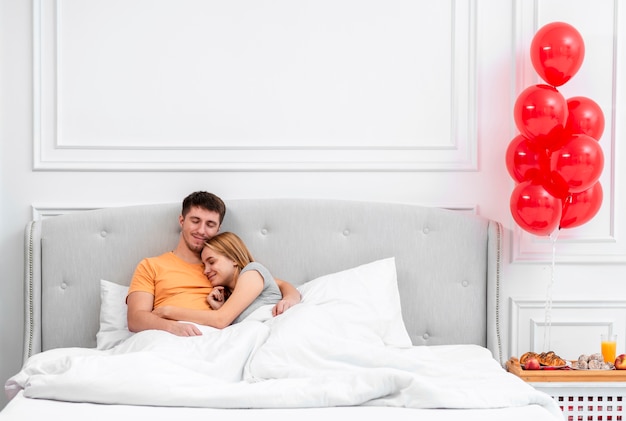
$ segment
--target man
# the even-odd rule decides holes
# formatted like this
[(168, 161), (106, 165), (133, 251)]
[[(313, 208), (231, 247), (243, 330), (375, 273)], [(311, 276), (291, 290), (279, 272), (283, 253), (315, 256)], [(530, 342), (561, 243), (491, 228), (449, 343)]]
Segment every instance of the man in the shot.
[[(179, 220), (181, 232), (178, 244), (174, 250), (155, 257), (143, 259), (138, 265), (130, 285), (127, 297), (128, 311), (128, 327), (130, 331), (135, 332), (151, 329), (163, 330), (179, 336), (195, 336), (202, 334), (194, 324), (179, 322), (162, 318), (152, 312), (155, 308), (167, 305), (202, 310), (211, 310), (206, 298), (212, 288), (204, 273), (204, 265), (200, 257), (205, 241), (217, 234), (226, 213), (226, 205), (217, 195), (201, 191), (192, 193), (183, 200), (182, 211)], [(301, 297), (295, 286), (276, 278), (283, 297), (273, 308), (273, 315), (281, 314), (290, 307), (300, 302)]]

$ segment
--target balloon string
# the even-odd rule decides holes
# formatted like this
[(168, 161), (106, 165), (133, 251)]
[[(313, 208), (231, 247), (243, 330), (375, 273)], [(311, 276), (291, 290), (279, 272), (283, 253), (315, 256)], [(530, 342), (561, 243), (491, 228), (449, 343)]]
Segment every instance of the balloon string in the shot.
[(556, 243), (560, 229), (558, 229), (549, 236), (552, 242), (552, 260), (550, 280), (547, 287), (545, 307), (544, 347), (546, 351), (550, 351), (551, 349), (552, 306), (552, 292), (555, 279), (556, 255)]

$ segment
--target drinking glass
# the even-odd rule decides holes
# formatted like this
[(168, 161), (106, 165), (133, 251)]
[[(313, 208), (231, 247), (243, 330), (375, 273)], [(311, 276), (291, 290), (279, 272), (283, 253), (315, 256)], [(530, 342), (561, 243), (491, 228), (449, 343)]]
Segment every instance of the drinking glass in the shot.
[(613, 334), (601, 334), (601, 352), (603, 356), (605, 362), (609, 362), (614, 363), (616, 356), (616, 347), (617, 335)]

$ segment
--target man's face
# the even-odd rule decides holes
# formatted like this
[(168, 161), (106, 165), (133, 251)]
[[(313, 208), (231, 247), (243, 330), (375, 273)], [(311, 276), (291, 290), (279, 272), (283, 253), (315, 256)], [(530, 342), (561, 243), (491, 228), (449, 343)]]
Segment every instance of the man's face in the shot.
[(209, 211), (199, 207), (192, 207), (184, 218), (181, 214), (179, 219), (183, 239), (188, 249), (199, 255), (203, 249), (204, 241), (214, 236), (218, 233), (220, 225), (219, 222), (219, 213), (214, 211)]

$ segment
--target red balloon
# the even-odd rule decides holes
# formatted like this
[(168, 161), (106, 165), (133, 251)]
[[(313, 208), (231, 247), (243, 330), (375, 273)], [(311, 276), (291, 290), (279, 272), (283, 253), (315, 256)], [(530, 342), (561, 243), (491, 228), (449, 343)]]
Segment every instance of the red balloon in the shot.
[(514, 220), (521, 228), (530, 233), (541, 236), (548, 236), (558, 228), (562, 213), (562, 200), (553, 196), (539, 183), (531, 180), (520, 183), (514, 188), (510, 198), (510, 210)]
[(559, 228), (573, 228), (582, 225), (592, 219), (597, 213), (601, 206), (603, 198), (603, 190), (600, 182), (596, 182), (592, 187), (582, 192), (572, 194), (568, 199), (564, 201), (563, 211)]
[(549, 149), (554, 148), (560, 139), (567, 121), (568, 110), (567, 107), (567, 102), (560, 92), (556, 88), (546, 85), (534, 85), (525, 89), (518, 97), (514, 106), (514, 117), (516, 125), (521, 134), (527, 138), (535, 142), (540, 147)]
[(604, 163), (604, 156), (601, 148), (598, 142), (590, 136), (582, 134), (577, 134), (571, 136), (565, 145), (551, 154), (551, 170), (557, 173), (568, 184), (570, 193), (578, 193), (588, 189), (597, 182), (602, 172)]
[(535, 147), (528, 139), (521, 135), (517, 135), (508, 145), (505, 157), (506, 166), (510, 176), (517, 182), (540, 178), (547, 176), (550, 171), (550, 159), (546, 150)]
[(570, 187), (568, 184), (559, 173), (555, 171), (551, 171), (548, 176), (543, 178), (542, 183), (545, 189), (552, 195), (560, 199), (564, 199), (571, 195), (570, 191)]
[(568, 113), (568, 118), (566, 124), (566, 132), (570, 134), (585, 134), (597, 140), (601, 138), (605, 125), (605, 121), (603, 113), (601, 109), (597, 103), (590, 99), (582, 96), (578, 96), (567, 99)]
[(534, 68), (542, 79), (551, 86), (561, 86), (572, 78), (580, 68), (584, 59), (585, 51), (585, 46), (581, 35), (574, 27), (566, 23), (560, 22), (554, 22), (546, 25), (539, 29), (533, 38), (530, 49), (530, 56)]

